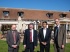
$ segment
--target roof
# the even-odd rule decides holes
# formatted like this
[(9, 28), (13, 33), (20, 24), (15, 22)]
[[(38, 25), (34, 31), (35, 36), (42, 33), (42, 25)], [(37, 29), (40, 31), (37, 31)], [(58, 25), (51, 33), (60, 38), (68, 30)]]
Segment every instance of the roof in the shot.
[[(16, 19), (17, 21), (18, 17), (17, 13), (20, 12), (24, 12), (24, 15), (22, 16), (23, 18), (21, 19), (26, 20), (46, 20), (50, 19), (49, 20), (53, 19), (60, 18), (59, 14), (64, 13), (62, 14), (67, 14), (67, 16), (65, 17), (70, 18), (70, 12), (64, 12), (58, 11), (54, 11), (42, 10), (34, 10), (36, 9), (32, 10), (34, 9), (29, 9), (17, 8), (0, 8), (0, 19)], [(9, 11), (10, 12), (9, 17), (10, 18), (4, 18), (3, 13), (3, 11)], [(53, 13), (53, 17), (50, 18), (46, 15), (48, 13)]]

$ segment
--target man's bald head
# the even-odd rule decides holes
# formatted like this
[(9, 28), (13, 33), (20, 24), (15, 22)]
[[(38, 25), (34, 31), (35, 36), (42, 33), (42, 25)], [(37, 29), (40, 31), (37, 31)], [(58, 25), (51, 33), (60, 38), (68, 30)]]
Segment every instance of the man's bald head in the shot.
[(16, 30), (16, 25), (14, 23), (11, 28), (12, 30)]
[(55, 19), (55, 24), (58, 25), (60, 24), (60, 20), (59, 19)]

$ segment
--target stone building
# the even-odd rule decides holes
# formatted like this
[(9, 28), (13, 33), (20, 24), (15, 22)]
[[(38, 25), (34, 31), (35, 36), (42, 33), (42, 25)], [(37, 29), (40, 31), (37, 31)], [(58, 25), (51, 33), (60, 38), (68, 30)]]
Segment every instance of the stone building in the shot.
[(15, 8), (0, 8), (0, 30), (4, 31), (3, 32), (3, 33), (7, 33), (5, 32), (10, 29), (12, 24), (16, 24), (17, 26), (17, 30), (20, 31), (24, 32), (22, 31), (28, 28), (28, 24), (30, 23), (34, 23), (34, 28), (37, 29), (41, 27), (42, 20), (43, 21), (47, 21), (48, 22), (48, 26), (52, 28), (53, 28), (54, 23), (53, 25), (54, 21), (54, 19), (58, 18), (59, 19), (60, 19), (61, 24), (65, 24), (66, 25), (66, 29), (69, 30), (70, 30), (70, 13), (68, 10), (67, 12), (61, 11), (55, 11), (41, 10), (37, 10), (29, 9)]

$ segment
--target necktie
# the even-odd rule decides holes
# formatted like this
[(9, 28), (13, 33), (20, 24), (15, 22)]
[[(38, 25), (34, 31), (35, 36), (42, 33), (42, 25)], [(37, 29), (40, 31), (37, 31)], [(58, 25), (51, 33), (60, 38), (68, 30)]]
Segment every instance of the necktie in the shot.
[(30, 42), (32, 42), (32, 32), (30, 30)]
[(13, 33), (14, 44), (16, 44), (16, 34), (14, 30)]
[(56, 39), (58, 35), (58, 27), (56, 25), (55, 35)]

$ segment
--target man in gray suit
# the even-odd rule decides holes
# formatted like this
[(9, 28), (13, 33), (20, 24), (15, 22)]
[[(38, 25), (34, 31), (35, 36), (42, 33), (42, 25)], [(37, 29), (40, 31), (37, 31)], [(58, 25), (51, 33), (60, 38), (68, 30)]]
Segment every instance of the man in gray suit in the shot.
[(20, 40), (20, 38), (19, 34), (16, 29), (16, 25), (12, 25), (11, 30), (8, 31), (7, 34), (6, 38), (8, 46), (8, 52), (18, 52)]
[(60, 25), (60, 23), (59, 19), (56, 19), (55, 22), (56, 26), (54, 28), (54, 46), (55, 52), (64, 52), (65, 45), (66, 41), (66, 30), (65, 25)]

